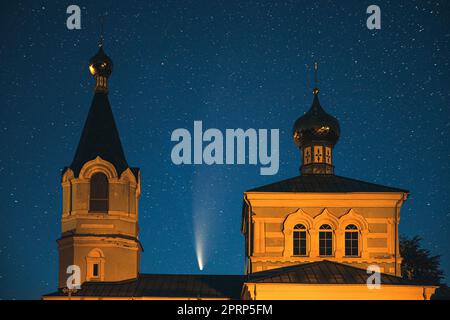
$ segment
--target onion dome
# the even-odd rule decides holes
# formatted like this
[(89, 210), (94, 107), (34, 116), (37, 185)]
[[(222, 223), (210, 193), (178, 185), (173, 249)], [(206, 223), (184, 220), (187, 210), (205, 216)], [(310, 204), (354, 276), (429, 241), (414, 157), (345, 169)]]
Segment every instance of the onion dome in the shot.
[(328, 142), (332, 145), (336, 144), (340, 135), (340, 128), (338, 120), (334, 117), (330, 115), (321, 107), (318, 96), (318, 90), (317, 87), (314, 91), (314, 97), (312, 105), (308, 112), (296, 120), (293, 129), (293, 137), (296, 145), (301, 148), (307, 144), (311, 143), (313, 141), (324, 141)]
[(334, 145), (337, 143), (340, 135), (340, 128), (338, 120), (334, 117), (330, 115), (324, 110), (320, 104), (318, 96), (319, 90), (317, 87), (317, 63), (315, 63), (315, 78), (316, 86), (313, 91), (314, 96), (311, 108), (302, 116), (296, 120), (293, 129), (293, 138), (295, 143), (301, 152), (301, 162), (300, 171), (302, 175), (315, 174), (334, 174), (334, 167), (332, 158)]
[(103, 49), (103, 45), (101, 44), (100, 43), (98, 53), (92, 57), (89, 62), (89, 69), (91, 73), (94, 77), (97, 75), (108, 77), (111, 75), (113, 68), (113, 63), (111, 59), (106, 55)]

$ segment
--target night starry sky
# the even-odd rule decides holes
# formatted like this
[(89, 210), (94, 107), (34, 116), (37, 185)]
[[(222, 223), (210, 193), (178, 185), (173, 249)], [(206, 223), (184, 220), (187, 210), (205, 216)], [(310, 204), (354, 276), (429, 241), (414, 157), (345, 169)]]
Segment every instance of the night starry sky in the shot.
[[(241, 1), (129, 1), (0, 1), (0, 298), (35, 298), (56, 290), (58, 261), (56, 239), (60, 236), (61, 194), (61, 169), (71, 163), (92, 98), (94, 82), (88, 71), (88, 59), (96, 53), (100, 30), (99, 16), (105, 15), (105, 50), (114, 62), (115, 68), (110, 80), (110, 100), (129, 165), (142, 168), (142, 193), (140, 203), (140, 238), (144, 246), (141, 267), (143, 273), (198, 273), (193, 230), (193, 216), (200, 216), (205, 246), (206, 273), (236, 274), (244, 272), (244, 242), (240, 230), (242, 193), (248, 189), (298, 175), (300, 157), (290, 135), (294, 120), (308, 110), (312, 101), (311, 68), (306, 81), (305, 65), (319, 61), (320, 100), (323, 108), (340, 120), (341, 138), (334, 151), (336, 174), (409, 190), (411, 194), (401, 213), (400, 234), (423, 236), (423, 246), (442, 256), (442, 266), (448, 276), (450, 272), (450, 71), (450, 2), (446, 1)], [(171, 161), (171, 132), (179, 127), (193, 131), (193, 120), (202, 120), (204, 128), (280, 128), (280, 170), (276, 176), (260, 176), (258, 166), (245, 165), (201, 166), (175, 166)], [(66, 27), (66, 7), (76, 3), (82, 8), (82, 30), (69, 31)], [(366, 8), (371, 4), (380, 5), (382, 15), (381, 30), (375, 31), (366, 29)]]

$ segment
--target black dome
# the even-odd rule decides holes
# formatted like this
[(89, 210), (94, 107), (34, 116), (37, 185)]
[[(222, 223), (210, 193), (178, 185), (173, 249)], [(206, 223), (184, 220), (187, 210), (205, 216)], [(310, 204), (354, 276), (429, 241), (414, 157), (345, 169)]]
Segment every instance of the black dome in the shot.
[(100, 45), (99, 50), (96, 55), (91, 58), (89, 64), (89, 68), (92, 75), (94, 75), (98, 74), (102, 76), (108, 77), (111, 75), (113, 67), (113, 63), (112, 61), (105, 53), (102, 45)]
[(314, 95), (314, 99), (310, 110), (305, 114), (296, 120), (293, 129), (294, 142), (300, 147), (312, 141), (325, 141), (334, 145), (338, 140), (340, 135), (340, 128), (338, 120), (324, 111), (320, 104), (317, 92)]

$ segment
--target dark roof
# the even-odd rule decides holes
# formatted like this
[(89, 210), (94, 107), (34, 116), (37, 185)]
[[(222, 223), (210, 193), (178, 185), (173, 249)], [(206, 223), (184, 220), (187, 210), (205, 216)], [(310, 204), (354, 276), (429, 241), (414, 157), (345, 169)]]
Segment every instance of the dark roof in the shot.
[[(259, 283), (287, 283), (310, 284), (366, 284), (368, 277), (366, 269), (359, 268), (344, 264), (325, 260), (322, 261), (307, 263), (264, 271), (251, 274), (246, 282)], [(385, 274), (381, 274), (381, 281), (383, 284), (402, 285), (414, 285), (414, 283), (396, 276)]]
[(246, 191), (249, 192), (318, 192), (335, 193), (358, 192), (400, 192), (409, 193), (409, 191), (401, 189), (390, 187), (380, 185), (353, 179), (334, 175), (325, 174), (323, 175), (313, 174), (311, 175), (302, 175), (278, 182), (256, 188)]
[[(155, 274), (142, 274), (136, 279), (114, 282), (86, 282), (82, 284), (82, 289), (71, 295), (75, 297), (104, 297), (117, 298), (124, 297), (185, 298), (217, 298), (237, 300), (241, 298), (241, 294), (244, 283), (277, 283), (300, 284), (335, 284), (340, 285), (355, 284), (366, 285), (368, 277), (366, 269), (326, 260), (300, 264), (244, 275), (185, 275)], [(424, 285), (395, 276), (381, 273), (381, 282), (386, 285)], [(67, 295), (61, 289), (57, 292), (45, 295), (44, 297), (58, 297)]]
[[(293, 130), (294, 138), (298, 134), (299, 141), (298, 142), (301, 146), (307, 140), (322, 140), (329, 141), (334, 144), (336, 143), (340, 135), (340, 126), (338, 120), (325, 111), (320, 104), (318, 94), (314, 94), (313, 102), (310, 109), (294, 123)], [(329, 127), (329, 132), (325, 133), (318, 133), (317, 130), (324, 127)]]
[[(162, 274), (158, 275), (150, 274), (141, 274), (137, 279), (115, 282), (87, 282), (82, 285), (82, 289), (71, 296), (78, 297), (151, 297), (196, 298), (217, 298), (240, 299), (243, 283), (246, 276), (240, 275), (168, 275)], [(46, 296), (64, 296), (65, 294), (60, 291)]]
[(113, 115), (108, 98), (107, 93), (101, 92), (96, 92), (94, 96), (86, 122), (72, 163), (70, 167), (74, 172), (77, 177), (83, 165), (87, 162), (94, 159), (98, 156), (112, 163), (115, 167), (119, 175), (128, 168), (128, 166)]

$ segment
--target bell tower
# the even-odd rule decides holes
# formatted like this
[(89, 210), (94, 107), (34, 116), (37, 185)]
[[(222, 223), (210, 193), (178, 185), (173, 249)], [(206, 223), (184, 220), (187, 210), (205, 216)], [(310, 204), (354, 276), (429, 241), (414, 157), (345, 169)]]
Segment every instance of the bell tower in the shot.
[(74, 265), (79, 267), (81, 272), (81, 283), (88, 281), (119, 281), (138, 277), (142, 247), (138, 239), (138, 204), (140, 193), (140, 170), (128, 166), (108, 98), (108, 79), (112, 72), (113, 66), (112, 60), (105, 54), (102, 40), (96, 55), (90, 59), (89, 69), (95, 80), (94, 96), (91, 105), (72, 164), (64, 169), (62, 175), (62, 186), (63, 200), (61, 236), (58, 240), (59, 260), (59, 289), (67, 286), (66, 281), (70, 275), (66, 273), (68, 267)]

